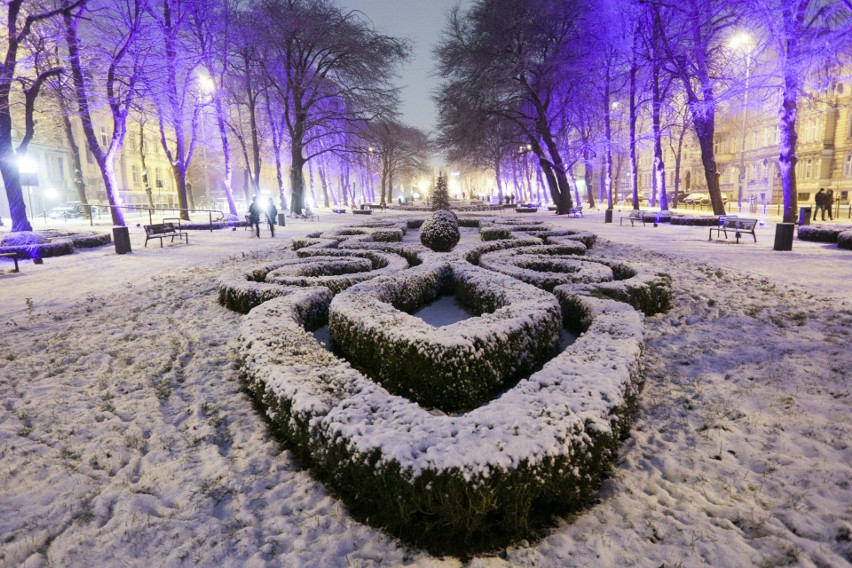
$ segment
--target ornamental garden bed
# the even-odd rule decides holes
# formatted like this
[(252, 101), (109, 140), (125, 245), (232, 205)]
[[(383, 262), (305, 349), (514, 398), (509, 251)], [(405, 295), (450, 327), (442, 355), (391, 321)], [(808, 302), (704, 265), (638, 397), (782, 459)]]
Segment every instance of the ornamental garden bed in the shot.
[[(344, 501), (355, 517), (435, 554), (467, 555), (500, 547), (538, 533), (557, 514), (577, 511), (590, 501), (613, 463), (619, 440), (625, 436), (641, 379), (642, 311), (650, 314), (666, 307), (670, 290), (666, 275), (651, 275), (621, 263), (584, 257), (586, 244), (536, 224), (549, 243), (523, 232), (524, 223), (507, 229), (511, 238), (482, 242), (457, 253), (435, 253), (406, 243), (365, 241), (362, 232), (311, 235), (316, 241), (296, 250), (300, 259), (286, 259), (235, 272), (219, 286), (222, 302), (248, 314), (241, 326), (239, 347), (246, 383), (275, 428), (310, 471)], [(413, 315), (419, 307), (449, 293), (474, 315), (437, 329)], [(531, 275), (568, 274), (577, 260), (587, 275), (537, 287), (522, 281)], [(383, 271), (381, 276), (348, 286), (327, 286), (323, 278), (351, 278)], [(326, 324), (339, 355), (327, 350), (311, 332)], [(393, 269), (379, 266), (368, 254), (382, 254), (400, 259)], [(522, 272), (502, 275), (487, 264), (502, 259)], [(580, 334), (567, 348), (558, 342), (564, 328)], [(241, 289), (250, 300), (228, 301), (227, 288)], [(306, 287), (292, 286), (291, 278), (305, 279)], [(420, 264), (411, 268), (404, 255)]]
[(112, 242), (111, 235), (107, 233), (98, 233), (91, 231), (76, 233), (53, 230), (43, 230), (45, 231), (8, 233), (0, 241), (0, 253), (16, 253), (19, 259), (37, 259), (72, 254), (78, 249), (104, 246)]

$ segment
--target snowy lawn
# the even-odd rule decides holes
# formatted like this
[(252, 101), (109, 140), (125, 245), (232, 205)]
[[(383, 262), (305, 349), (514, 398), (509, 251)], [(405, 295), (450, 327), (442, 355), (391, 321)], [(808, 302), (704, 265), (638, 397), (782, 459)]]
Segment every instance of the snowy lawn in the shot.
[[(111, 247), (46, 260), (43, 266), (23, 261), (21, 274), (0, 274), (0, 461), (0, 565), (19, 566), (459, 566), (455, 558), (435, 558), (402, 546), (378, 530), (361, 525), (275, 441), (240, 385), (235, 348), (241, 316), (218, 305), (215, 282), (224, 268), (263, 262), (270, 247), (285, 245), (290, 237), (354, 222), (351, 216), (324, 215), (321, 223), (290, 223), (275, 238), (252, 239), (243, 230), (194, 233), (190, 244), (144, 249), (135, 231), (132, 255), (115, 255)], [(852, 430), (851, 419), (852, 251), (795, 240), (792, 254), (771, 251), (774, 228), (758, 228), (758, 244), (707, 243), (704, 227), (608, 227), (593, 213), (580, 220), (525, 214), (567, 228), (597, 231), (601, 237), (590, 253), (673, 274), (674, 306), (668, 313), (646, 319), (646, 381), (631, 434), (612, 479), (605, 483), (598, 503), (571, 520), (560, 520), (539, 540), (469, 561), (470, 567), (539, 566), (845, 566), (852, 562)]]

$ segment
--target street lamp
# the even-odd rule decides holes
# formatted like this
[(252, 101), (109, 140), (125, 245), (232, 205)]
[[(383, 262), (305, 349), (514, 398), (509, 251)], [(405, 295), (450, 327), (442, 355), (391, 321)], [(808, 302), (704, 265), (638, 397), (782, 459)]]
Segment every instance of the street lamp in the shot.
[(736, 51), (743, 51), (746, 59), (745, 78), (743, 97), (743, 104), (741, 142), (741, 154), (739, 178), (738, 191), (738, 206), (741, 211), (743, 196), (748, 182), (745, 170), (746, 133), (748, 113), (748, 94), (750, 73), (752, 38), (747, 32), (741, 32), (731, 38), (729, 44), (732, 49)]
[(30, 158), (26, 156), (20, 156), (18, 159), (19, 179), (21, 184), (26, 187), (28, 196), (28, 203), (31, 216), (34, 216), (31, 193), (31, 186), (38, 186), (37, 164)]
[[(206, 110), (202, 108), (201, 126), (202, 144), (202, 158), (204, 162), (205, 199), (207, 208), (211, 208), (211, 196), (209, 176), (207, 148), (208, 143), (206, 129)], [(206, 103), (211, 101), (216, 88), (215, 83), (211, 77), (205, 73), (199, 73), (198, 78), (198, 84), (201, 92), (210, 98), (204, 101), (206, 108)]]

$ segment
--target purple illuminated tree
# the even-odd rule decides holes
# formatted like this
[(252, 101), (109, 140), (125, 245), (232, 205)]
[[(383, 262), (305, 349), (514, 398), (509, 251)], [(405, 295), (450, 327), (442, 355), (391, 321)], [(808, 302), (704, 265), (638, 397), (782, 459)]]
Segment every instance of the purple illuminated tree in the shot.
[(234, 38), (235, 30), (233, 14), (236, 9), (230, 1), (206, 0), (196, 0), (191, 3), (190, 27), (200, 50), (201, 61), (205, 72), (209, 75), (209, 81), (205, 87), (212, 103), (217, 129), (222, 148), (223, 164), (223, 174), (220, 180), (222, 190), (225, 195), (230, 215), (238, 215), (232, 189), (233, 168), (228, 130), (228, 109), (226, 103), (226, 87), (225, 76), (229, 66), (231, 51), (231, 42)]
[(391, 116), (396, 102), (395, 92), (388, 83), (399, 63), (407, 57), (409, 50), (405, 42), (376, 32), (358, 12), (345, 12), (328, 0), (266, 0), (258, 6), (264, 25), (258, 34), (263, 42), (267, 55), (268, 73), (282, 103), (290, 141), (291, 159), (290, 183), (292, 194), (291, 211), (300, 215), (304, 202), (303, 168), (310, 156), (305, 153), (310, 144), (335, 128), (379, 116)]
[[(138, 84), (143, 75), (146, 55), (150, 46), (145, 35), (147, 30), (144, 5), (139, 0), (123, 1), (106, 0), (90, 6), (98, 12), (93, 14), (88, 3), (71, 5), (63, 11), (63, 17), (69, 64), (74, 85), (77, 108), (88, 147), (101, 171), (114, 225), (125, 226), (115, 171), (114, 160), (124, 141), (128, 116), (138, 94)], [(112, 132), (107, 140), (98, 140), (94, 124), (94, 113), (108, 113), (112, 120)]]
[(524, 2), (509, 0), (481, 0), (465, 13), (458, 9), (451, 12), (450, 19), (436, 50), (439, 62), (439, 71), (444, 80), (437, 99), (442, 112), (452, 98), (467, 97), (476, 112), (498, 120), (510, 122), (520, 131), (536, 156), (547, 181), (558, 214), (567, 214), (572, 206), (571, 190), (557, 136), (561, 109), (558, 104), (560, 90), (565, 88), (564, 79), (581, 71), (582, 55), (588, 48), (582, 40), (579, 23), (583, 15), (579, 4), (562, 0), (539, 0)]
[(796, 219), (797, 202), (796, 173), (798, 135), (796, 125), (799, 99), (815, 90), (832, 92), (838, 70), (852, 62), (852, 1), (824, 2), (813, 0), (759, 0), (749, 5), (752, 21), (765, 31), (777, 57), (776, 75), (781, 82), (781, 102), (778, 110), (780, 134), (778, 162), (784, 201), (783, 222), (792, 224)]
[(181, 218), (189, 221), (189, 209), (195, 209), (194, 197), (187, 187), (187, 174), (193, 155), (197, 139), (199, 119), (208, 98), (206, 83), (210, 80), (206, 73), (199, 72), (202, 61), (202, 48), (194, 31), (192, 17), (198, 15), (192, 2), (184, 2), (177, 0), (158, 0), (148, 3), (148, 9), (159, 40), (152, 46), (154, 51), (152, 59), (155, 63), (146, 74), (146, 94), (156, 105), (161, 145), (171, 165), (175, 181)]
[[(0, 38), (5, 49), (0, 62), (0, 168), (10, 208), (12, 223), (11, 230), (15, 232), (33, 230), (27, 216), (16, 155), (24, 155), (33, 136), (35, 124), (33, 118), (36, 99), (44, 82), (60, 73), (60, 68), (51, 64), (50, 49), (44, 49), (50, 43), (49, 36), (53, 31), (48, 24), (63, 11), (51, 3), (27, 2), (25, 7), (23, 0), (10, 0), (4, 3), (5, 23)], [(24, 102), (24, 125), (22, 138), (17, 148), (13, 147), (12, 137), (13, 119), (13, 98)], [(19, 68), (22, 58), (26, 63)], [(45, 54), (49, 60), (44, 61)]]

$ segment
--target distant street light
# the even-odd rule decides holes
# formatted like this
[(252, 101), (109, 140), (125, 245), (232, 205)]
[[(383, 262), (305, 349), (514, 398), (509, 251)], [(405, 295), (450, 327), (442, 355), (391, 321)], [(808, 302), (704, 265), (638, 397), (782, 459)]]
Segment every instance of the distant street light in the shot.
[(31, 193), (31, 186), (38, 186), (37, 164), (32, 159), (25, 155), (19, 157), (18, 160), (19, 178), (21, 185), (25, 186), (27, 190), (30, 215), (34, 216)]
[(744, 52), (746, 59), (745, 80), (743, 96), (743, 108), (741, 142), (741, 154), (738, 191), (738, 206), (741, 211), (743, 197), (748, 183), (745, 164), (746, 136), (747, 121), (749, 108), (748, 107), (748, 95), (750, 74), (751, 52), (753, 41), (750, 35), (746, 32), (741, 32), (731, 38), (729, 45), (733, 50)]

